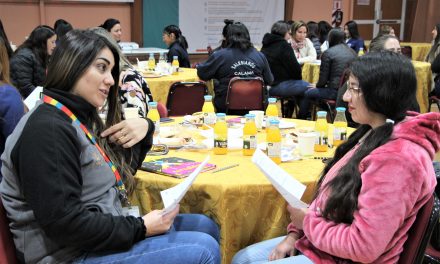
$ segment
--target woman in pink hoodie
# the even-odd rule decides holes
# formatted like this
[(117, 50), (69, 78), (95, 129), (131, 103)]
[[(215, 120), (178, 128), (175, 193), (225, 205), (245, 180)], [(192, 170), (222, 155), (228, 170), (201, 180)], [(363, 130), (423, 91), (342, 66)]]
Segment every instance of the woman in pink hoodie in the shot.
[[(350, 67), (351, 72), (348, 83), (348, 88), (343, 97), (354, 120), (361, 125), (350, 137), (345, 144), (338, 147), (332, 160), (327, 163), (318, 184), (318, 190), (313, 201), (307, 209), (299, 209), (288, 206), (291, 222), (288, 227), (288, 236), (272, 239), (249, 246), (235, 255), (232, 264), (271, 262), (282, 263), (397, 263), (407, 238), (407, 232), (415, 220), (417, 212), (432, 196), (436, 182), (432, 161), (436, 152), (440, 150), (440, 113), (419, 114), (407, 111), (415, 97), (416, 91), (416, 76), (411, 61), (398, 54), (386, 51), (375, 53), (371, 53), (356, 59)], [(300, 252), (302, 255), (294, 256)]]

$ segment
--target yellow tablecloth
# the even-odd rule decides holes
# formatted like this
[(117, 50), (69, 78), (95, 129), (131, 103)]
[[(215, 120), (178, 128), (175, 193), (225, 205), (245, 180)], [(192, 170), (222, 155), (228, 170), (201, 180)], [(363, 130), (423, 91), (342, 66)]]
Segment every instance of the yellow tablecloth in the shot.
[[(199, 213), (207, 215), (220, 225), (221, 233), (221, 241), (222, 263), (229, 263), (236, 252), (247, 245), (285, 234), (287, 225), (289, 221), (286, 209), (286, 202), (278, 193), (266, 178), (252, 162), (250, 156), (243, 156), (241, 150), (229, 151), (227, 155), (214, 155), (211, 151), (203, 152), (172, 151), (166, 156), (173, 156), (202, 161), (207, 155), (211, 156), (210, 163), (216, 164), (218, 169), (238, 162), (239, 166), (217, 173), (206, 172), (200, 174), (180, 204), (182, 213)], [(132, 198), (133, 203), (141, 206), (142, 212), (146, 213), (153, 209), (159, 209), (163, 208), (160, 196), (160, 191), (171, 187), (181, 182), (180, 179), (139, 171), (136, 175), (137, 184), (135, 192)], [(315, 184), (323, 167), (322, 159), (307, 159), (305, 160), (282, 163), (281, 167), (298, 180), (307, 185), (307, 189), (302, 200), (306, 202), (311, 201)], [(297, 127), (308, 126), (313, 127), (315, 122), (299, 120), (288, 120), (296, 123)], [(314, 153), (318, 156), (331, 156), (334, 149), (323, 153)], [(259, 133), (259, 143), (264, 141), (265, 133)]]
[[(425, 59), (431, 47), (431, 43), (420, 43), (404, 42), (400, 42), (400, 46), (410, 46), (412, 49), (412, 60), (419, 61), (425, 61)], [(370, 42), (372, 41), (365, 41), (365, 45), (369, 51)]]
[[(429, 100), (428, 99), (428, 95), (431, 89), (431, 77), (432, 73), (431, 71), (430, 64), (426, 62), (412, 60), (416, 72), (417, 82), (417, 100), (419, 104), (421, 113), (424, 113), (428, 111)], [(302, 78), (306, 81), (312, 83), (317, 83), (319, 79), (320, 65), (313, 63), (304, 63), (302, 70)]]

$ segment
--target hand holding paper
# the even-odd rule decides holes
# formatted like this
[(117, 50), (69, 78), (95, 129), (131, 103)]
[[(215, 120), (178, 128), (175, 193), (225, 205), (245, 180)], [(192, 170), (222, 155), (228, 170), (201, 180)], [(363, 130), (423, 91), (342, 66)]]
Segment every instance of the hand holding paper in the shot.
[(292, 207), (299, 208), (306, 208), (309, 206), (300, 200), (306, 188), (306, 186), (302, 184), (291, 176), (264, 154), (261, 150), (257, 149), (254, 154), (252, 158), (252, 162), (261, 170), (272, 184), (277, 190)]

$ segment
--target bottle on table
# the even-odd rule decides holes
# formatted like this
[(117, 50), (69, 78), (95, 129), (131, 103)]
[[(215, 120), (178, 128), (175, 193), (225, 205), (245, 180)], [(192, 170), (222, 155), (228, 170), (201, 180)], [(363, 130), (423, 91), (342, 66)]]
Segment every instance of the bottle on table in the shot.
[(165, 56), (163, 52), (160, 52), (159, 60), (158, 63), (166, 63), (166, 61)]
[(215, 124), (216, 121), (216, 117), (213, 104), (212, 101), (212, 96), (210, 95), (206, 95), (205, 94), (204, 99), (205, 100), (202, 108), (203, 117), (203, 120), (204, 124), (209, 125), (211, 125)]
[(160, 130), (160, 117), (159, 113), (157, 109), (157, 102), (149, 102), (148, 105), (149, 110), (147, 116), (155, 125), (154, 136), (158, 137)]
[(173, 75), (177, 75), (179, 70), (179, 65), (178, 56), (173, 56), (172, 67), (172, 73)]
[(343, 107), (337, 107), (336, 109), (337, 113), (333, 124), (334, 127), (333, 132), (333, 144), (334, 146), (338, 146), (345, 142), (347, 138), (347, 121), (345, 115), (345, 111), (347, 110)]
[(280, 164), (281, 162), (281, 142), (282, 140), (280, 131), (279, 126), (279, 120), (274, 118), (270, 118), (268, 130), (266, 135), (267, 149), (267, 153), (268, 157), (272, 159), (276, 164)]
[(363, 48), (359, 48), (358, 55), (358, 56), (362, 56), (365, 55), (364, 49)]
[(317, 114), (317, 120), (315, 124), (315, 130), (317, 133), (316, 142), (315, 140), (314, 150), (318, 152), (324, 152), (328, 150), (328, 125), (326, 117), (327, 117), (327, 112), (325, 111), (318, 111)]
[(217, 113), (217, 122), (215, 123), (214, 130), (214, 154), (219, 155), (223, 155), (227, 154), (228, 129), (227, 124), (225, 120), (226, 114), (224, 113)]
[(148, 65), (148, 70), (150, 71), (154, 71), (155, 69), (156, 64), (154, 54), (152, 53), (149, 54)]
[(252, 156), (254, 153), (256, 149), (257, 145), (257, 128), (255, 122), (255, 115), (253, 114), (248, 114), (244, 117), (246, 117), (246, 122), (243, 128), (243, 155), (246, 156)]
[(266, 118), (266, 133), (268, 130), (269, 124), (269, 120), (272, 118), (278, 119), (278, 109), (276, 105), (276, 98), (269, 98), (268, 101), (269, 103), (266, 109), (266, 114), (265, 112)]

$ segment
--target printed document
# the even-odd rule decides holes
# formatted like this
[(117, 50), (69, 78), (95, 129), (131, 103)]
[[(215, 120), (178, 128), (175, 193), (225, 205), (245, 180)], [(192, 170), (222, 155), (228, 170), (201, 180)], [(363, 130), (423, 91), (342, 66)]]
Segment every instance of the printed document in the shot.
[(257, 149), (252, 157), (252, 161), (265, 175), (275, 188), (284, 198), (292, 207), (299, 208), (306, 208), (309, 206), (300, 200), (306, 188), (307, 187), (292, 177), (274, 162), (266, 155), (259, 149)]

